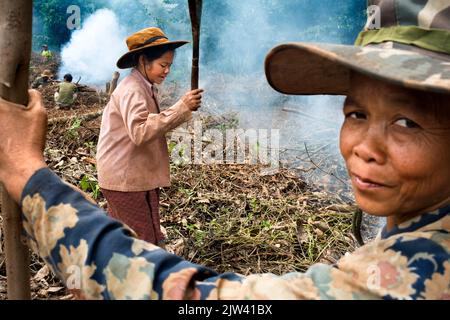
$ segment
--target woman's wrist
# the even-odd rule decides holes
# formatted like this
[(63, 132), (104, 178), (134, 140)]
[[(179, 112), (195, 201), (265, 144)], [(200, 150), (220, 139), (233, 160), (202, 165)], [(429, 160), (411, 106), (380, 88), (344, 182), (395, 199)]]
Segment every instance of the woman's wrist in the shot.
[(20, 202), (22, 193), (27, 183), (33, 174), (40, 169), (47, 167), (47, 166), (43, 160), (36, 160), (32, 161), (27, 161), (25, 166), (16, 166), (10, 169), (12, 170), (6, 174), (3, 182), (6, 189), (11, 197), (18, 203)]

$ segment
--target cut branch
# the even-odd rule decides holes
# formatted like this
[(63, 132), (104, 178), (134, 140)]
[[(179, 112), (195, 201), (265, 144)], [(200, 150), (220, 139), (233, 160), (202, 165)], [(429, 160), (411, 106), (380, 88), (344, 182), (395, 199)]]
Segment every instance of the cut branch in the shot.
[(192, 27), (193, 41), (193, 56), (192, 65), (191, 88), (193, 90), (199, 88), (199, 65), (200, 43), (201, 17), (202, 13), (202, 0), (189, 0), (189, 9)]
[(81, 115), (74, 115), (62, 117), (54, 118), (49, 120), (48, 123), (49, 126), (75, 120), (76, 119), (78, 119), (82, 121), (90, 121), (97, 118), (102, 115), (103, 111), (103, 109), (94, 112), (88, 113)]

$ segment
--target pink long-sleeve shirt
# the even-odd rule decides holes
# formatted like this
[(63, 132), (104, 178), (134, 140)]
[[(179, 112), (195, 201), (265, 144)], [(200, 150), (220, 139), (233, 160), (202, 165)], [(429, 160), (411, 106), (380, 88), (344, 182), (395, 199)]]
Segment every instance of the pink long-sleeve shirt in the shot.
[(100, 135), (97, 150), (97, 165), (99, 186), (104, 189), (126, 192), (136, 192), (150, 190), (160, 187), (170, 186), (169, 156), (165, 134), (191, 118), (192, 113), (188, 106), (180, 100), (170, 108), (160, 112), (155, 92), (156, 88), (144, 78), (138, 70), (133, 69), (130, 75), (122, 81), (112, 95), (110, 100), (105, 108), (102, 119)]

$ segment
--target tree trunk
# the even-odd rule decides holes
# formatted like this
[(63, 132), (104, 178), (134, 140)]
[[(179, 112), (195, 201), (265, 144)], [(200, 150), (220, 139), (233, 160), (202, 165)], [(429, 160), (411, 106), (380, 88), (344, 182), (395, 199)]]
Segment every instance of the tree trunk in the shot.
[[(28, 77), (31, 46), (32, 18), (32, 0), (0, 0), (0, 55), (1, 59), (0, 68), (0, 96), (7, 100), (24, 105), (28, 104)], [(4, 226), (7, 279), (8, 299), (30, 299), (29, 251), (21, 240), (21, 213), (18, 206), (4, 190), (2, 196), (2, 212), (4, 219)]]
[(116, 72), (113, 73), (112, 79), (110, 83), (109, 94), (110, 95), (112, 94), (117, 87), (119, 76), (120, 78), (120, 73), (116, 71)]

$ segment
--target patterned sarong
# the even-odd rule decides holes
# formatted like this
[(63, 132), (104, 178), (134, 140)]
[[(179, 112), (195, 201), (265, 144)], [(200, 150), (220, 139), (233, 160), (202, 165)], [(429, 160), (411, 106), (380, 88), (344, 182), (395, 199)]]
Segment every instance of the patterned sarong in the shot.
[(159, 189), (141, 192), (121, 192), (102, 189), (102, 192), (108, 203), (108, 214), (112, 217), (119, 220), (127, 225), (136, 232), (139, 238), (152, 243), (157, 244), (165, 238), (161, 231), (159, 209)]

